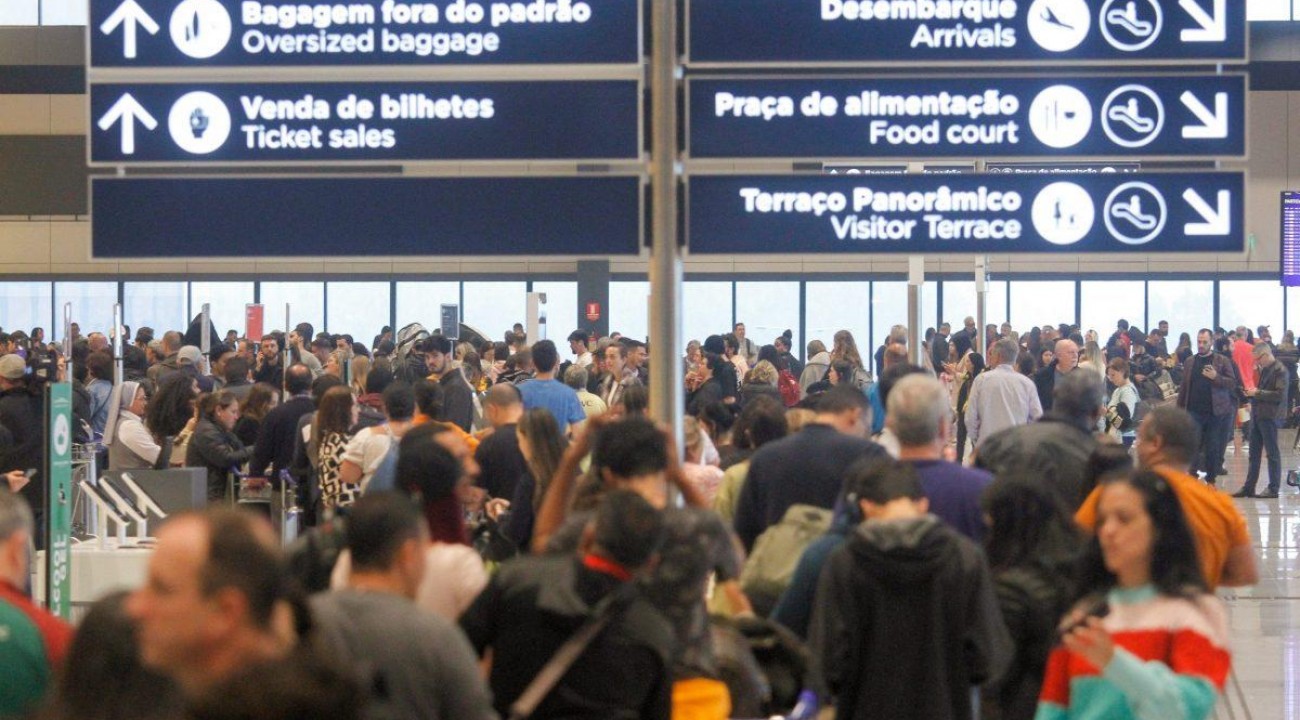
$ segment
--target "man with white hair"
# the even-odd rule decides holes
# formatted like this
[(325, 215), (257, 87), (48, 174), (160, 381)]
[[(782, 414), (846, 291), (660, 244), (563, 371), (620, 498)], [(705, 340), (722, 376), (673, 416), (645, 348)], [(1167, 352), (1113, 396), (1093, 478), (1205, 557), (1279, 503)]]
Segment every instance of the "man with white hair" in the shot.
[(1035, 374), (1033, 380), (1038, 392), (1041, 407), (1044, 412), (1050, 411), (1053, 406), (1053, 400), (1054, 390), (1059, 380), (1077, 368), (1080, 354), (1078, 345), (1071, 340), (1063, 338), (1057, 341), (1054, 347), (1054, 360)]
[(952, 425), (948, 393), (937, 379), (925, 374), (910, 374), (897, 381), (887, 399), (886, 425), (896, 437), (900, 447), (898, 459), (915, 467), (929, 504), (929, 511), (975, 542), (981, 542), (985, 529), (979, 496), (994, 478), (984, 470), (968, 468), (944, 459), (944, 451), (949, 442)]
[(1034, 382), (1015, 370), (1019, 349), (1015, 342), (1009, 339), (1003, 339), (993, 344), (988, 353), (989, 370), (976, 377), (972, 384), (965, 413), (966, 431), (972, 447), (978, 448), (981, 440), (1005, 429), (1034, 422), (1042, 415), (1043, 409)]

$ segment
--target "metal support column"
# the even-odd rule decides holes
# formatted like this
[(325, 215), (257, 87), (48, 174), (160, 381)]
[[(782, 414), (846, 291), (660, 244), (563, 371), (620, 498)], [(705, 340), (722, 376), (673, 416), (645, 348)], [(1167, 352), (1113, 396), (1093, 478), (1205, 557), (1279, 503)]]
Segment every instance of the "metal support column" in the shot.
[(680, 298), (682, 285), (682, 266), (677, 237), (677, 188), (678, 176), (676, 127), (677, 111), (677, 95), (676, 0), (653, 0), (651, 22), (653, 38), (650, 75), (652, 118), (651, 173), (652, 195), (652, 245), (649, 277), (651, 298), (650, 321), (650, 412), (653, 418), (670, 426), (676, 438), (681, 439), (684, 401), (683, 387), (679, 375)]
[(923, 334), (922, 303), (922, 295), (925, 276), (925, 262), (923, 256), (909, 256), (908, 296), (908, 314), (907, 318), (908, 338), (908, 354), (909, 362), (924, 367), (929, 366), (924, 357), (922, 345)]
[(984, 329), (986, 324), (987, 312), (987, 275), (988, 257), (977, 257), (975, 267), (976, 309), (976, 324), (979, 331), (973, 342), (977, 352), (981, 353), (987, 361), (988, 348), (984, 347), (986, 342)]

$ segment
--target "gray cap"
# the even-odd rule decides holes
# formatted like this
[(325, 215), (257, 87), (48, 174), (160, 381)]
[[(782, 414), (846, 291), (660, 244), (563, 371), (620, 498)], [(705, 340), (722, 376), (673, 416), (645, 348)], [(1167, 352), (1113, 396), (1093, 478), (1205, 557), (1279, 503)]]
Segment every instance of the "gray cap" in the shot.
[(26, 363), (22, 357), (16, 354), (7, 354), (0, 358), (0, 377), (12, 380), (22, 379), (26, 373)]
[(202, 357), (201, 350), (195, 346), (184, 346), (178, 351), (177, 358), (178, 365), (197, 365)]

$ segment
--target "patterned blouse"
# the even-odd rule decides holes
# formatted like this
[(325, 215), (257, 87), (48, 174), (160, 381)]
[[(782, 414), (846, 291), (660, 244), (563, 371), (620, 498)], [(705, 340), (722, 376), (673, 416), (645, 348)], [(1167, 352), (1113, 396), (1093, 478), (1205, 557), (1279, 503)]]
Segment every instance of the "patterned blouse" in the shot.
[(327, 433), (321, 441), (318, 453), (319, 457), (318, 476), (321, 488), (322, 505), (325, 509), (330, 510), (349, 505), (355, 501), (360, 491), (360, 486), (343, 483), (341, 479), (341, 467), (345, 449), (350, 438), (346, 433)]

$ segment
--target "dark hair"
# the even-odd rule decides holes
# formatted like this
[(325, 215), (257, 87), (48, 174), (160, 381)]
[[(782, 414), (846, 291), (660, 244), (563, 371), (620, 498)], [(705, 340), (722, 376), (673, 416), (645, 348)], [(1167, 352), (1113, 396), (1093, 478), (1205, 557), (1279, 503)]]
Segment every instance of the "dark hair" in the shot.
[(102, 350), (90, 354), (86, 359), (85, 363), (88, 370), (95, 378), (113, 381), (113, 357), (109, 352)]
[(318, 403), (330, 389), (344, 385), (343, 381), (339, 377), (328, 374), (323, 374), (314, 379), (311, 384), (311, 396), (314, 402)]
[(568, 335), (566, 339), (569, 342), (582, 342), (585, 344), (587, 340), (587, 335), (580, 330), (575, 330)]
[(780, 353), (774, 345), (764, 345), (759, 348), (758, 355), (758, 363), (766, 360), (779, 370), (786, 369), (786, 364)]
[(1058, 379), (1053, 390), (1053, 410), (1058, 414), (1071, 418), (1089, 418), (1105, 403), (1104, 386), (1097, 372), (1071, 372)]
[(919, 366), (907, 363), (893, 365), (885, 370), (880, 374), (879, 391), (879, 400), (887, 407), (888, 396), (895, 384), (904, 377), (915, 374), (927, 374), (925, 370)]
[(985, 371), (986, 365), (983, 355), (977, 352), (972, 352), (967, 355), (972, 369), (971, 377), (974, 377)]
[(455, 489), (463, 474), (462, 464), (449, 450), (437, 441), (437, 435), (447, 431), (446, 427), (438, 423), (426, 423), (407, 432), (400, 441), (396, 471), (397, 486), (409, 495), (420, 507), (428, 524), (431, 539), (441, 542), (467, 544), (463, 509), (455, 493)]
[(346, 435), (352, 424), (352, 411), (354, 402), (350, 391), (346, 386), (337, 385), (328, 389), (320, 399), (318, 405), (312, 428), (314, 442), (318, 447), (323, 439), (332, 433)]
[(394, 382), (387, 387), (382, 395), (382, 399), (386, 415), (390, 420), (401, 421), (410, 420), (415, 414), (415, 396), (411, 386), (403, 382)]
[[(1114, 475), (1103, 480), (1097, 502), (1099, 532), (1101, 526), (1100, 507), (1107, 488), (1122, 484), (1128, 485), (1141, 496), (1145, 510), (1151, 520), (1154, 536), (1151, 549), (1150, 581), (1162, 595), (1176, 597), (1189, 597), (1209, 591), (1199, 563), (1195, 541), (1178, 497), (1166, 479), (1152, 471), (1146, 470), (1131, 474)], [(1106, 566), (1098, 532), (1090, 541), (1079, 564), (1076, 599), (1108, 591), (1117, 584), (1118, 578)]]
[(313, 376), (310, 370), (307, 366), (300, 363), (294, 363), (287, 368), (284, 373), (284, 379), (286, 391), (288, 395), (297, 395), (305, 393), (310, 390)]
[(229, 384), (246, 381), (248, 377), (249, 366), (248, 361), (243, 357), (237, 356), (228, 360), (225, 365), (223, 374), (225, 382)]
[(604, 495), (597, 509), (594, 524), (594, 540), (599, 549), (611, 559), (628, 569), (635, 570), (645, 565), (659, 548), (664, 536), (663, 515), (637, 493), (625, 490), (611, 490)]
[(1097, 486), (1101, 481), (1110, 476), (1131, 473), (1134, 468), (1133, 461), (1128, 449), (1122, 445), (1110, 443), (1104, 443), (1098, 445), (1089, 455), (1083, 477), (1083, 482), (1078, 497), (1087, 497)]
[(1200, 443), (1199, 429), (1195, 421), (1187, 411), (1172, 405), (1164, 405), (1152, 409), (1146, 416), (1144, 423), (1139, 426), (1139, 434), (1143, 439), (1159, 437), (1162, 441), (1162, 452), (1172, 460), (1182, 463), (1188, 463), (1195, 455)]
[(711, 335), (706, 338), (702, 344), (702, 350), (707, 353), (712, 353), (716, 355), (721, 355), (725, 354), (725, 343), (721, 335)]
[(736, 419), (734, 437), (734, 444), (738, 449), (755, 450), (768, 443), (786, 436), (789, 430), (785, 409), (780, 402), (770, 396), (760, 395), (747, 402)]
[(547, 373), (553, 371), (558, 363), (559, 358), (558, 351), (553, 341), (549, 340), (540, 340), (532, 345), (531, 349), (532, 353), (533, 363), (538, 372)]
[(278, 396), (278, 390), (271, 385), (264, 383), (256, 383), (250, 389), (248, 394), (241, 404), (241, 416), (247, 418), (261, 421), (270, 410), (272, 401)]
[(194, 380), (190, 375), (178, 372), (173, 372), (162, 379), (157, 389), (151, 397), (145, 413), (145, 424), (157, 441), (177, 435), (194, 415), (194, 403), (197, 398), (193, 388)]
[(990, 519), (984, 545), (990, 568), (995, 571), (1027, 566), (1034, 566), (1052, 572), (1066, 574), (1078, 558), (1083, 542), (1072, 519), (1055, 494), (1048, 490), (1040, 477), (1014, 473), (997, 479), (985, 489), (980, 498), (981, 511)]
[(187, 718), (193, 720), (361, 720), (365, 694), (357, 685), (353, 675), (340, 671), (335, 662), (320, 652), (308, 649), (296, 649), (286, 658), (246, 665), (189, 705)]
[(47, 717), (51, 720), (171, 720), (183, 716), (183, 701), (178, 689), (170, 679), (144, 666), (140, 660), (136, 625), (124, 608), (129, 592), (120, 591), (105, 596), (94, 603), (79, 624), (67, 653), (67, 659), (60, 676), (51, 711)]
[(860, 409), (866, 417), (870, 415), (870, 405), (866, 395), (852, 385), (835, 385), (817, 399), (816, 412), (826, 414), (840, 414)]
[(838, 378), (838, 382), (834, 385), (848, 385), (852, 386), (852, 379), (855, 368), (850, 361), (843, 359), (833, 359), (828, 369), (826, 379), (829, 380), (829, 373), (833, 368)]
[(516, 428), (516, 435), (529, 446), (530, 458), (527, 462), (527, 468), (533, 477), (535, 490), (533, 499), (534, 509), (539, 508), (542, 500), (560, 464), (565, 448), (565, 443), (557, 422), (549, 410), (539, 407), (527, 411), (520, 418)]
[(651, 421), (641, 418), (628, 418), (609, 424), (600, 430), (595, 440), (592, 462), (595, 466), (608, 469), (615, 475), (622, 478), (631, 478), (663, 471), (667, 465), (667, 449), (665, 437)]
[(441, 418), (444, 404), (445, 394), (440, 384), (426, 379), (420, 379), (413, 386), (415, 403), (420, 413), (432, 419)]
[(286, 573), (279, 550), (264, 539), (273, 532), (267, 527), (264, 534), (253, 524), (258, 521), (249, 514), (231, 509), (210, 509), (201, 514), (208, 528), (208, 553), (199, 574), (201, 590), (206, 598), (224, 588), (232, 587), (245, 596), (251, 621), (260, 629), (269, 629), (276, 603), (286, 596)]
[(419, 509), (407, 496), (393, 492), (379, 492), (364, 495), (350, 507), (345, 528), (346, 540), (354, 570), (384, 571), (392, 568), (397, 553), (406, 541), (420, 537), (423, 518)]
[(648, 389), (638, 384), (625, 387), (621, 399), (621, 403), (624, 409), (625, 416), (644, 416), (648, 412), (649, 400)]
[(212, 422), (217, 423), (215, 414), (218, 409), (238, 405), (238, 398), (227, 389), (201, 394), (199, 401), (199, 412), (200, 416)]
[(848, 468), (846, 480), (846, 501), (855, 506), (860, 501), (865, 500), (880, 505), (902, 498), (918, 500), (926, 497), (917, 471), (912, 464), (889, 459), (883, 460), (872, 457), (859, 459)]
[(372, 366), (366, 377), (365, 390), (366, 394), (378, 394), (383, 393), (394, 380), (394, 376), (391, 368), (384, 364), (377, 364)]
[(719, 437), (731, 431), (737, 420), (737, 412), (734, 405), (721, 402), (711, 402), (701, 408), (697, 415), (697, 419), (710, 428), (715, 440)]
[(312, 324), (308, 322), (300, 322), (295, 326), (294, 331), (306, 342), (313, 340), (315, 335), (314, 328)]

